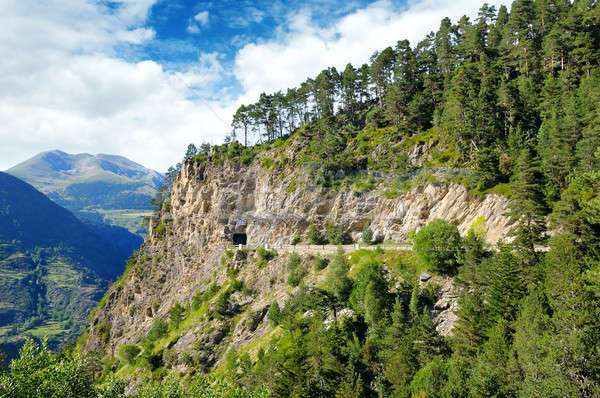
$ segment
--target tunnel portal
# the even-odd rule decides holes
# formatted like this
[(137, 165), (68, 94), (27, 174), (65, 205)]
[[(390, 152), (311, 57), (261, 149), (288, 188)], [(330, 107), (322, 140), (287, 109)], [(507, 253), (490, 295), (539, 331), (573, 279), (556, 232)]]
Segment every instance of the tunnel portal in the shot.
[(234, 233), (233, 236), (233, 244), (236, 245), (243, 244), (241, 245), (246, 245), (247, 243), (247, 237), (246, 233)]

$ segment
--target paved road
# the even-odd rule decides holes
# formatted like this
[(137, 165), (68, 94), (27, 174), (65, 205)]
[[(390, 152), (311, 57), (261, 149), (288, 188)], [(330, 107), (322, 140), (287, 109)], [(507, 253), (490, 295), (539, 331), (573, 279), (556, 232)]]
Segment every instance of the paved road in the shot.
[[(327, 255), (336, 253), (336, 252), (340, 246), (336, 245), (278, 245), (256, 246), (241, 245), (242, 248), (254, 250), (263, 247), (261, 248), (273, 249), (280, 253), (288, 253), (295, 252), (301, 254), (310, 254)], [(359, 249), (374, 250), (379, 246), (369, 245), (351, 244), (353, 245), (343, 245), (341, 246), (345, 253), (348, 253)], [(380, 246), (385, 250), (412, 250), (413, 246), (411, 242)], [(241, 246), (228, 246), (229, 249), (235, 249)]]

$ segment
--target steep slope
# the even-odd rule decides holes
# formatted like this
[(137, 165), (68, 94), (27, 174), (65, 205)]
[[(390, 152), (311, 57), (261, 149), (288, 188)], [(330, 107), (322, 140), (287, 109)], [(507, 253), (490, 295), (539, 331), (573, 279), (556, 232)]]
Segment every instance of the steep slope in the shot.
[(101, 154), (96, 155), (84, 154), (68, 154), (57, 150), (41, 153), (11, 168), (7, 172), (31, 184), (60, 205), (74, 212), (78, 217), (100, 222), (105, 220), (112, 224), (124, 227), (135, 233), (143, 232), (140, 221), (151, 209), (150, 200), (164, 180), (160, 173), (146, 168), (121, 156)]
[(51, 347), (66, 342), (77, 334), (90, 309), (96, 304), (109, 284), (123, 271), (124, 258), (114, 247), (103, 240), (67, 210), (56, 204), (28, 184), (6, 173), (0, 173), (0, 290), (2, 294), (0, 301), (0, 335), (4, 341), (12, 341), (26, 335), (41, 337), (49, 334)]
[[(170, 202), (164, 206), (161, 216), (151, 222), (149, 236), (131, 266), (118, 283), (111, 288), (92, 318), (85, 344), (86, 350), (100, 350), (109, 362), (118, 357), (120, 347), (127, 344), (142, 345), (149, 364), (141, 367), (164, 366), (190, 371), (194, 365), (207, 369), (223, 361), (229, 349), (256, 351), (257, 344), (272, 335), (274, 328), (264, 317), (273, 299), (283, 306), (287, 295), (300, 289), (287, 283), (292, 271), (288, 263), (292, 250), (301, 253), (303, 267), (309, 270), (303, 283), (313, 289), (323, 283), (324, 271), (312, 271), (311, 258), (315, 255), (331, 256), (317, 247), (290, 247), (289, 243), (298, 235), (306, 245), (305, 237), (313, 224), (324, 233), (328, 223), (340, 227), (348, 242), (358, 240), (365, 224), (369, 223), (378, 239), (391, 244), (405, 242), (410, 232), (437, 218), (444, 218), (456, 224), (463, 233), (475, 222), (485, 219), (488, 224), (486, 239), (492, 243), (504, 238), (513, 226), (505, 214), (509, 199), (495, 193), (471, 197), (463, 186), (449, 182), (416, 184), (393, 199), (383, 195), (389, 185), (385, 176), (373, 177), (373, 188), (367, 191), (333, 190), (312, 184), (307, 170), (283, 167), (276, 171), (264, 167), (260, 158), (247, 165), (233, 161), (217, 162), (210, 158), (206, 161), (186, 163), (172, 188)], [(186, 309), (186, 320), (171, 330), (167, 324), (178, 302)], [(226, 250), (233, 245), (234, 235), (245, 235), (250, 250)], [(386, 249), (390, 266), (412, 253)], [(270, 255), (255, 249), (262, 246), (274, 247), (279, 255), (270, 261)], [(227, 296), (223, 317), (217, 314), (219, 297)], [(411, 279), (416, 278), (419, 266), (411, 269)], [(193, 364), (184, 362), (192, 354), (197, 356)], [(265, 158), (274, 157), (274, 150), (261, 154)]]

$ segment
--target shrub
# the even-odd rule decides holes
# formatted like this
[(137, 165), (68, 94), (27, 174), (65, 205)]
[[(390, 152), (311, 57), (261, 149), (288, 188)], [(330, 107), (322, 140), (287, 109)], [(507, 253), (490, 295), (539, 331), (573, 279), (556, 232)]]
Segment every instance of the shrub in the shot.
[(155, 236), (158, 238), (160, 238), (164, 237), (166, 233), (166, 229), (163, 223), (162, 222), (154, 229), (153, 234)]
[(272, 322), (275, 324), (278, 324), (280, 319), (281, 313), (281, 311), (277, 301), (274, 301), (269, 308), (269, 309), (267, 313), (267, 318)]
[(330, 244), (339, 245), (343, 244), (343, 231), (341, 226), (331, 223), (330, 222), (327, 226), (327, 237)]
[(298, 286), (306, 273), (304, 268), (301, 264), (301, 260), (300, 256), (296, 253), (291, 253), (288, 263), (288, 268), (290, 272), (287, 283), (293, 286)]
[(366, 244), (371, 244), (373, 239), (373, 233), (370, 227), (370, 223), (366, 223), (363, 228), (362, 233), (362, 241)]
[(101, 337), (102, 341), (106, 343), (108, 342), (110, 337), (111, 325), (107, 323), (103, 322), (98, 324), (97, 328), (97, 332), (100, 337)]
[(168, 323), (164, 321), (160, 320), (157, 320), (153, 325), (152, 329), (148, 332), (147, 337), (147, 338), (150, 342), (155, 341), (159, 339), (168, 333), (169, 327)]
[(278, 253), (274, 250), (267, 250), (264, 248), (258, 248), (256, 252), (257, 252), (257, 254), (260, 259), (265, 261), (269, 261), (274, 258), (277, 254)]
[(315, 270), (321, 270), (325, 269), (328, 265), (329, 262), (328, 259), (319, 257), (318, 256), (313, 258), (313, 266)]
[(232, 281), (231, 282), (230, 289), (233, 291), (237, 291), (241, 290), (243, 286), (243, 282), (234, 278), (230, 280)]
[(323, 243), (323, 239), (320, 233), (317, 229), (315, 225), (316, 224), (311, 224), (309, 228), (307, 236), (309, 243), (314, 245), (318, 245)]
[(301, 242), (301, 236), (297, 235), (295, 236), (294, 236), (291, 242), (291, 244), (295, 246), (296, 245)]
[(262, 158), (261, 163), (262, 167), (268, 169), (273, 167), (274, 163), (275, 162), (271, 159), (267, 157), (263, 157), (265, 158)]
[(136, 345), (124, 345), (119, 348), (118, 352), (120, 357), (126, 362), (131, 365), (135, 362), (135, 358), (138, 356), (141, 351), (140, 347)]
[(287, 282), (289, 285), (294, 287), (298, 286), (306, 274), (304, 269), (302, 267), (298, 267), (290, 272)]
[(456, 226), (440, 219), (433, 221), (423, 228), (415, 235), (414, 242), (414, 247), (416, 252), (426, 265), (430, 269), (435, 272), (452, 275), (456, 273), (458, 262), (462, 248), (462, 243), (460, 235)]
[(301, 263), (301, 257), (296, 253), (294, 252), (290, 254), (287, 266), (288, 266), (288, 269), (292, 270), (297, 268)]
[(214, 309), (214, 311), (221, 315), (225, 315), (227, 313), (228, 309), (228, 304), (229, 296), (227, 293), (223, 293), (218, 296), (218, 297), (215, 302)]
[(181, 306), (179, 302), (176, 302), (173, 306), (169, 311), (170, 321), (170, 325), (171, 329), (176, 329), (179, 325), (183, 319), (183, 315), (185, 310), (183, 306)]

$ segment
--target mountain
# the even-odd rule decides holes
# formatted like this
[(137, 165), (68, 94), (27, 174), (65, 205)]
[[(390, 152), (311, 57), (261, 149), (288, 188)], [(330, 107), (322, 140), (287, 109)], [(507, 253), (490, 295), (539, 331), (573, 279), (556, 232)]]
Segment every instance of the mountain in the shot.
[(0, 340), (4, 346), (18, 346), (23, 336), (30, 335), (40, 338), (48, 334), (50, 346), (55, 347), (75, 337), (79, 331), (89, 312), (100, 299), (107, 288), (123, 270), (125, 261), (124, 252), (102, 238), (70, 212), (49, 199), (30, 185), (8, 174), (0, 172), (0, 292)]
[(11, 168), (6, 172), (29, 183), (60, 205), (70, 210), (80, 218), (97, 222), (103, 222), (123, 227), (134, 233), (143, 235), (145, 231), (141, 220), (150, 213), (152, 208), (150, 202), (158, 187), (163, 184), (164, 178), (160, 173), (146, 168), (124, 157), (111, 155), (70, 154), (57, 150), (41, 153)]

